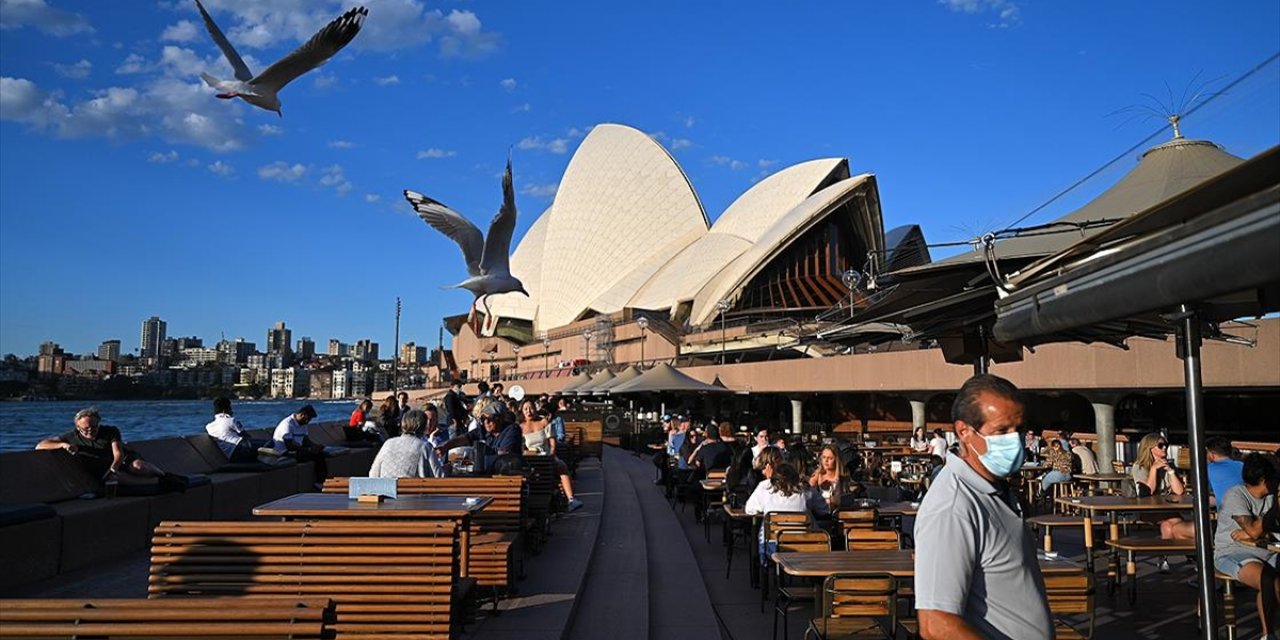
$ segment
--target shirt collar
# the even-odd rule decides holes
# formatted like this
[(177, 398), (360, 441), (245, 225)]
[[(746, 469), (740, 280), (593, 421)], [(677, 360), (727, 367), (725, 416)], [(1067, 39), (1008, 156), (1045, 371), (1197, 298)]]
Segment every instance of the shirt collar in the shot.
[(1020, 500), (1009, 483), (1005, 482), (1003, 488), (993, 483), (977, 473), (965, 460), (955, 453), (948, 453), (947, 467), (952, 468), (954, 464), (956, 478), (976, 491), (996, 498), (1007, 506), (1021, 518), (1023, 513)]

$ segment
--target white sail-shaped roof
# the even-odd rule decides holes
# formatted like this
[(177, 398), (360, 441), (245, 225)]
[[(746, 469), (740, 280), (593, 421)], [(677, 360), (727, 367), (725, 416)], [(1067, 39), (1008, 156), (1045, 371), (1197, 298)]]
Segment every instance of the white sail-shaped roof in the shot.
[(535, 328), (543, 330), (571, 323), (629, 275), (637, 288), (644, 282), (635, 271), (636, 266), (655, 262), (655, 255), (672, 256), (707, 232), (707, 217), (685, 174), (666, 150), (649, 136), (633, 128), (609, 123), (596, 126), (579, 147), (562, 178), (549, 219), (542, 251), (542, 269)]

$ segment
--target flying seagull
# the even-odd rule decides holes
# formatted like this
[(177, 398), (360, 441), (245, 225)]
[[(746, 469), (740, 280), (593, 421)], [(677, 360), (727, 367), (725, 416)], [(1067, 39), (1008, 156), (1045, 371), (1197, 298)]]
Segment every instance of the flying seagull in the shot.
[(210, 86), (219, 91), (217, 97), (223, 99), (240, 98), (255, 106), (282, 115), (280, 101), (276, 94), (293, 80), (324, 63), (353, 40), (360, 30), (368, 10), (363, 7), (353, 8), (331, 22), (290, 54), (277, 61), (255, 77), (200, 2), (195, 0), (207, 30), (234, 70), (235, 80), (221, 80), (203, 72), (200, 77)]
[(442, 203), (414, 191), (404, 190), (404, 196), (425, 222), (460, 245), (466, 263), (469, 278), (449, 288), (465, 288), (477, 296), (470, 311), (473, 318), (477, 302), (483, 304), (486, 316), (486, 331), (494, 320), (487, 303), (487, 296), (514, 291), (529, 296), (520, 280), (511, 275), (509, 263), (510, 247), (516, 220), (516, 210), (510, 158), (508, 160), (502, 183), (504, 196), (503, 203), (491, 222), (487, 236), (483, 236), (476, 226), (457, 212)]

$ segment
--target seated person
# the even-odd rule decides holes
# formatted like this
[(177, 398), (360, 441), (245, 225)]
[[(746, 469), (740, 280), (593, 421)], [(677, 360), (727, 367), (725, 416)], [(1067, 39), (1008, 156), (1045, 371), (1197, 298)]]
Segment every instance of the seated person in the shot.
[(1045, 460), (1052, 468), (1041, 479), (1043, 495), (1048, 496), (1050, 487), (1056, 484), (1071, 481), (1074, 461), (1074, 457), (1070, 451), (1064, 447), (1060, 439), (1055, 438), (1050, 440), (1044, 456)]
[(205, 427), (208, 434), (214, 438), (219, 448), (231, 463), (252, 463), (257, 461), (257, 451), (258, 445), (251, 440), (242, 424), (233, 415), (231, 401), (225, 397), (218, 397), (213, 401), (214, 419)]
[(373, 408), (372, 400), (366, 398), (362, 400), (350, 416), (348, 425), (343, 427), (344, 436), (347, 442), (355, 444), (368, 442), (377, 443), (382, 441), (382, 434), (377, 429), (375, 422), (370, 429), (366, 429), (366, 423), (373, 422), (373, 418), (370, 414)]
[(1078, 465), (1079, 473), (1087, 475), (1093, 475), (1099, 473), (1097, 461), (1093, 451), (1076, 437), (1072, 437), (1069, 441), (1072, 453), (1076, 460), (1072, 465)]
[(122, 481), (126, 484), (135, 484), (134, 479), (159, 478), (162, 490), (185, 490), (189, 483), (185, 476), (168, 473), (157, 466), (144, 460), (135, 452), (124, 447), (120, 431), (116, 427), (100, 424), (100, 414), (96, 408), (87, 408), (76, 412), (74, 420), (75, 428), (61, 435), (45, 439), (37, 444), (36, 450), (64, 450), (75, 457), (91, 476), (104, 482)]
[(521, 430), (525, 450), (541, 455), (554, 457), (562, 489), (568, 501), (567, 511), (572, 512), (582, 507), (583, 503), (575, 497), (572, 481), (567, 465), (556, 456), (557, 440), (547, 416), (539, 412), (532, 400), (526, 399), (519, 406), (523, 420), (519, 426)]
[(1207, 463), (1208, 480), (1213, 494), (1218, 500), (1222, 499), (1230, 488), (1242, 482), (1243, 462), (1232, 458), (1233, 449), (1229, 440), (1220, 436), (1215, 436), (1207, 439), (1205, 444)]
[[(776, 448), (769, 448), (762, 451), (756, 458), (766, 479), (760, 482), (745, 503), (744, 510), (747, 514), (762, 515), (774, 512), (806, 512), (808, 507), (806, 487), (798, 472), (789, 464), (785, 462)], [(765, 560), (774, 549), (766, 545), (764, 528), (761, 527), (759, 540), (761, 562)]]
[(424, 406), (423, 411), (426, 417), (426, 436), (433, 446), (437, 448), (451, 437), (447, 423), (441, 423), (439, 415), (439, 411), (435, 404), (428, 403)]
[[(1136, 460), (1132, 467), (1131, 474), (1139, 496), (1169, 495), (1180, 496), (1185, 492), (1185, 485), (1172, 464), (1167, 458), (1168, 443), (1159, 433), (1149, 433), (1141, 439)], [(1183, 519), (1177, 514), (1159, 521), (1162, 539), (1190, 540), (1194, 538), (1194, 523)], [(1161, 569), (1167, 569), (1167, 562), (1162, 560)]]
[(500, 403), (495, 402), (488, 405), (482, 412), (480, 416), (481, 427), (467, 432), (443, 443), (438, 449), (445, 452), (455, 447), (481, 444), (485, 445), (486, 454), (483, 460), (477, 460), (480, 470), (486, 472), (491, 470), (493, 461), (498, 456), (509, 454), (521, 455), (523, 451), (523, 438), (519, 425), (505, 423), (506, 412), (500, 408)]
[(416, 409), (409, 409), (401, 419), (401, 435), (387, 440), (378, 451), (369, 472), (369, 477), (390, 478), (423, 478), (444, 476), (444, 467), (432, 444), (425, 436), (427, 417), (424, 412)]
[(315, 486), (317, 490), (321, 489), (324, 481), (327, 477), (327, 465), (323, 446), (310, 440), (307, 425), (317, 414), (314, 408), (308, 404), (279, 422), (273, 433), (271, 446), (278, 454), (291, 456), (300, 462), (311, 461), (315, 463)]
[(1216, 569), (1259, 591), (1257, 602), (1264, 638), (1276, 630), (1276, 601), (1280, 596), (1274, 576), (1278, 554), (1258, 545), (1258, 541), (1267, 542), (1265, 519), (1274, 514), (1277, 486), (1280, 481), (1280, 471), (1274, 456), (1252, 453), (1243, 460), (1242, 483), (1235, 485), (1225, 491), (1219, 502), (1219, 515), (1214, 542), (1214, 564)]

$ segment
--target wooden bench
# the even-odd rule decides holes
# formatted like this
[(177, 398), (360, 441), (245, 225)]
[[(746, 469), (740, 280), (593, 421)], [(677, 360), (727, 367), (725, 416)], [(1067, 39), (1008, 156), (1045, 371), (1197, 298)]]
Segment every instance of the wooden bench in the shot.
[(559, 495), (560, 481), (555, 457), (527, 453), (524, 457), (526, 485), (526, 502), (527, 528), (530, 533), (529, 541), (535, 548), (540, 547), (549, 531), (550, 514), (554, 511), (553, 503)]
[(1195, 553), (1196, 549), (1194, 540), (1171, 540), (1142, 536), (1129, 536), (1106, 541), (1107, 546), (1126, 552), (1126, 568), (1124, 574), (1129, 579), (1129, 587), (1128, 600), (1131, 605), (1135, 603), (1137, 598), (1136, 554), (1174, 555)]
[(454, 631), (455, 605), (473, 581), (456, 579), (457, 524), (449, 521), (392, 522), (388, 521), (238, 522), (164, 522), (156, 528), (153, 539), (148, 591), (151, 598), (170, 598), (177, 602), (196, 596), (260, 595), (326, 597), (334, 601), (334, 621), (330, 628), (338, 639), (410, 637), (447, 640)]
[[(1044, 576), (1047, 597), (1050, 610), (1055, 618), (1055, 639), (1060, 640), (1084, 640), (1093, 636), (1096, 620), (1095, 599), (1095, 589), (1092, 576), (1085, 572), (1071, 574), (1050, 574)], [(1082, 634), (1075, 627), (1060, 619), (1061, 615), (1088, 615), (1088, 634)]]
[(578, 455), (584, 458), (590, 456), (600, 459), (603, 439), (603, 423), (599, 419), (583, 421), (565, 421), (565, 429), (567, 435), (577, 434)]
[[(472, 536), (468, 565), (468, 576), (477, 579), (477, 585), (494, 588), (495, 596), (499, 590), (510, 590), (513, 582), (514, 567), (519, 563), (514, 551), (525, 527), (524, 500), (525, 477), (517, 476), (497, 476), (493, 477), (419, 478), (401, 478), (397, 480), (397, 493), (407, 495), (431, 495), (461, 497), (484, 496), (494, 499), (486, 508), (473, 516), (471, 523)], [(323, 493), (348, 493), (349, 478), (330, 478), (324, 484)]]
[(324, 639), (326, 624), (333, 622), (333, 603), (327, 598), (283, 598), (230, 597), (226, 598), (140, 599), (0, 599), (0, 638), (83, 638), (172, 637), (195, 638), (283, 638)]

